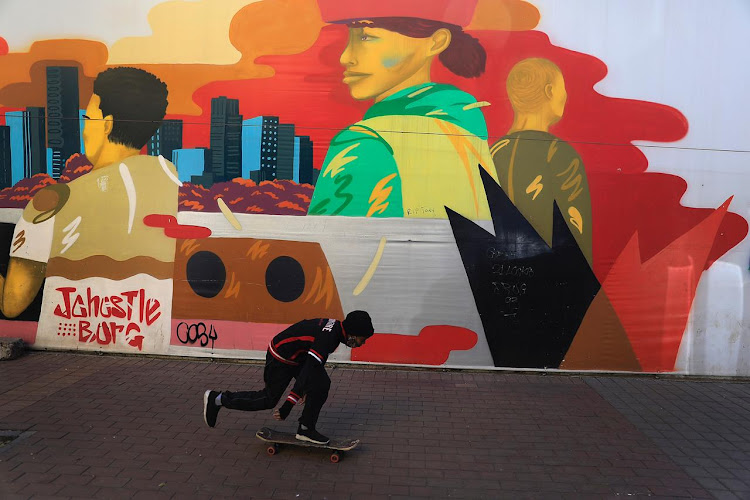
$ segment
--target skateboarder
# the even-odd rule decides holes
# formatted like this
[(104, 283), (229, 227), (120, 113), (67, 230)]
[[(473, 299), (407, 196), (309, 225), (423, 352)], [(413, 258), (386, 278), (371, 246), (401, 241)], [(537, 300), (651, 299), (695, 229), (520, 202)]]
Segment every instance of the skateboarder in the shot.
[(298, 403), (305, 403), (299, 422), (296, 439), (326, 445), (330, 439), (316, 431), (316, 425), (320, 411), (328, 396), (330, 379), (324, 367), (327, 358), (342, 343), (352, 348), (361, 347), (374, 331), (370, 316), (366, 311), (351, 311), (342, 322), (334, 319), (316, 319), (304, 320), (292, 325), (274, 337), (268, 347), (264, 375), (265, 388), (261, 390), (237, 392), (207, 390), (204, 394), (204, 420), (209, 427), (215, 427), (218, 412), (223, 407), (236, 410), (253, 411), (274, 408), (293, 378), (297, 381), (286, 400), (274, 413), (276, 420), (284, 420), (289, 414), (293, 406)]

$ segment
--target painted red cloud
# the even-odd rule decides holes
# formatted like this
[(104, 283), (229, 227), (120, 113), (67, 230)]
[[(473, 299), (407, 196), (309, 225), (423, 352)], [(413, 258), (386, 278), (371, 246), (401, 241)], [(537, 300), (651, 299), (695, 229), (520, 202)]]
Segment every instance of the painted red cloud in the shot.
[(179, 224), (174, 216), (162, 214), (151, 214), (143, 217), (143, 222), (146, 226), (164, 228), (164, 234), (168, 237), (178, 239), (197, 239), (208, 238), (212, 233), (210, 229), (202, 226), (184, 225)]
[[(648, 160), (640, 149), (631, 143), (638, 140), (664, 142), (680, 140), (688, 131), (687, 121), (679, 110), (662, 104), (604, 96), (593, 87), (606, 76), (608, 69), (604, 62), (592, 56), (553, 45), (546, 34), (538, 31), (511, 32), (486, 30), (471, 32), (490, 54), (484, 74), (475, 80), (456, 77), (438, 63), (433, 70), (433, 80), (452, 84), (493, 105), (483, 108), (491, 143), (508, 132), (514, 115), (504, 88), (508, 73), (515, 63), (527, 57), (545, 57), (556, 63), (564, 74), (569, 95), (563, 119), (552, 129), (552, 133), (571, 143), (582, 157), (588, 176), (592, 202), (594, 270), (601, 282), (605, 279), (613, 264), (637, 231), (643, 259), (649, 259), (710, 215), (711, 209), (685, 207), (679, 203), (688, 186), (685, 180), (675, 175), (647, 172)], [(210, 123), (210, 98), (222, 95), (240, 99), (240, 113), (247, 118), (260, 115), (277, 115), (283, 123), (295, 123), (297, 135), (310, 135), (314, 145), (314, 166), (320, 168), (332, 138), (338, 130), (360, 119), (371, 103), (353, 100), (343, 82), (339, 57), (346, 45), (347, 31), (345, 26), (325, 26), (314, 46), (299, 54), (259, 57), (257, 63), (274, 67), (275, 76), (269, 79), (218, 81), (205, 85), (196, 91), (193, 98), (203, 110), (201, 117), (178, 117), (190, 122)], [(739, 215), (728, 212), (722, 221), (705, 264), (706, 268), (744, 238), (748, 231), (747, 222)], [(209, 145), (209, 126), (185, 126), (185, 147)]]

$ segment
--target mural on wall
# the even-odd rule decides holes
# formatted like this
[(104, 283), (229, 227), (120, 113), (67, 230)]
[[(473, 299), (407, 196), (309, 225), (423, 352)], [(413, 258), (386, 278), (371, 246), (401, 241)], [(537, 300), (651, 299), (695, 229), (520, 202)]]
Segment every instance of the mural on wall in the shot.
[(410, 5), (383, 10), (373, 5), (347, 5), (325, 1), (320, 3), (324, 21), (346, 24), (350, 38), (339, 60), (345, 69), (344, 81), (354, 99), (374, 102), (362, 120), (342, 131), (331, 142), (311, 204), (310, 215), (332, 215), (445, 218), (446, 204), (469, 217), (487, 219), (489, 212), (479, 176), (479, 165), (485, 165), (492, 176), (497, 177), (489, 160), (486, 123), (480, 108), (488, 105), (453, 86), (432, 82), (431, 67), (437, 57), (451, 73), (467, 78), (476, 78), (484, 72), (486, 52), (477, 40), (461, 29), (471, 21), (472, 10), (447, 10), (439, 3), (426, 4), (417, 9)]
[(747, 221), (730, 210), (731, 199), (716, 209), (685, 207), (679, 202), (688, 184), (676, 175), (647, 172), (648, 161), (632, 141), (674, 142), (687, 134), (688, 122), (678, 110), (656, 103), (607, 97), (593, 89), (608, 71), (604, 61), (554, 45), (545, 33), (534, 30), (543, 14), (532, 0), (258, 0), (157, 2), (147, 16), (152, 33), (104, 42), (55, 32), (24, 47), (11, 46), (0, 36), (0, 244), (9, 251), (0, 262), (0, 322), (37, 347), (216, 356), (262, 357), (269, 339), (290, 324), (309, 316), (341, 318), (351, 308), (370, 311), (377, 335), (357, 352), (336, 353), (340, 360), (412, 364), (646, 371), (673, 371), (702, 272), (747, 236)]

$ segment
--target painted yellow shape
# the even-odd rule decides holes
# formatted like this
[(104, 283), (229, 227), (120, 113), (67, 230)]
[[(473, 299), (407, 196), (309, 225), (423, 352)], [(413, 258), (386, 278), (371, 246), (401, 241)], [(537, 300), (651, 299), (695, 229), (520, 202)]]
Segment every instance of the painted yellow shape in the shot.
[(491, 105), (492, 104), (486, 101), (479, 101), (465, 106), (461, 109), (466, 110), (468, 110), (478, 108), (486, 107)]
[(242, 226), (236, 217), (229, 208), (224, 201), (222, 197), (217, 198), (217, 203), (222, 213), (231, 225), (237, 230), (241, 230)]
[[(465, 217), (474, 220), (491, 220), (489, 209), (480, 174), (480, 166), (497, 182), (497, 173), (489, 151), (487, 141), (472, 134), (468, 130), (435, 117), (404, 115), (390, 115), (366, 119), (362, 123), (372, 129), (377, 130), (393, 149), (393, 157), (398, 167), (397, 181), (400, 185), (404, 217), (411, 218), (447, 218), (445, 206)], [(376, 177), (376, 181), (387, 174)], [(393, 197), (398, 190), (394, 187)], [(368, 191), (363, 196), (370, 196)]]
[(438, 110), (435, 110), (425, 113), (425, 116), (446, 115), (448, 114), (443, 110), (441, 109), (436, 109)]
[(529, 185), (526, 189), (525, 193), (530, 194), (533, 192), (532, 200), (535, 200), (543, 188), (543, 184), (541, 183), (542, 175), (538, 175)]
[(378, 138), (378, 134), (373, 131), (365, 127), (363, 127), (358, 125), (354, 125), (349, 127), (349, 130), (354, 132), (361, 133), (368, 135), (372, 137)]
[(582, 175), (578, 172), (580, 164), (579, 158), (574, 158), (571, 162), (566, 170), (556, 175), (559, 177), (569, 174), (565, 181), (561, 185), (561, 189), (564, 191), (568, 191), (572, 189), (572, 193), (570, 193), (567, 200), (570, 202), (574, 201), (581, 193), (583, 189), (581, 185), (583, 181)]
[(324, 177), (328, 174), (332, 178), (344, 170), (344, 166), (353, 161), (357, 160), (358, 156), (347, 156), (348, 154), (360, 145), (360, 143), (356, 143), (342, 150), (333, 158), (331, 160), (322, 176)]
[(558, 141), (556, 138), (550, 145), (547, 155), (547, 163), (550, 163), (553, 157), (557, 151), (558, 150), (558, 146), (557, 145)]
[(579, 210), (572, 206), (568, 208), (568, 213), (570, 217), (570, 221), (573, 226), (583, 235), (583, 218)]
[(115, 42), (110, 48), (108, 64), (186, 64), (195, 63), (225, 65), (237, 63), (241, 58), (241, 54), (232, 44), (229, 37), (230, 23), (237, 12), (243, 7), (260, 0), (202, 0), (194, 1), (174, 0), (155, 5), (147, 15), (153, 34), (145, 37), (126, 37)]
[(414, 92), (413, 92), (406, 97), (411, 98), (413, 98), (419, 95), (424, 92), (425, 92), (434, 87), (434, 85), (430, 85), (422, 88)]
[(458, 155), (466, 173), (466, 176), (469, 182), (473, 198), (475, 213), (475, 217), (479, 217), (479, 204), (477, 194), (477, 189), (472, 176), (472, 166), (470, 162), (468, 154), (472, 152), (475, 158), (480, 158), (479, 154), (467, 138), (461, 135), (459, 130), (455, 125), (442, 121), (438, 124), (446, 133), (453, 147)]
[(226, 298), (238, 297), (240, 290), (241, 282), (236, 280), (235, 273), (232, 271), (230, 283), (224, 296)]
[(373, 259), (363, 277), (353, 291), (353, 295), (358, 297), (367, 286), (371, 280), (379, 264), (383, 254), (387, 239), (385, 237), (381, 237), (380, 243)]
[(262, 242), (264, 240), (258, 240), (250, 247), (246, 253), (246, 257), (250, 257), (253, 261), (254, 260), (261, 258), (265, 256), (270, 245), (270, 244)]
[(311, 300), (315, 303), (317, 303), (324, 299), (326, 308), (328, 308), (332, 301), (335, 289), (335, 284), (330, 269), (326, 269), (325, 278), (320, 267), (316, 267), (316, 276), (309, 292), (303, 302), (306, 303)]
[(367, 218), (377, 213), (381, 213), (386, 210), (389, 204), (387, 200), (392, 190), (392, 186), (385, 187), (392, 179), (396, 177), (395, 173), (380, 180), (373, 189), (373, 190), (369, 198), (370, 207), (367, 214)]
[(493, 156), (501, 149), (508, 145), (510, 143), (510, 139), (505, 139), (501, 141), (500, 141), (491, 148), (490, 153)]

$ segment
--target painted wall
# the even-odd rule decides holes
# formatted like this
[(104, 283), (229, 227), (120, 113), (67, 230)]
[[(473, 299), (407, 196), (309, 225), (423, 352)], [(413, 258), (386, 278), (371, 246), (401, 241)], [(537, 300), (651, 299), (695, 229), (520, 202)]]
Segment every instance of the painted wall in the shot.
[(41, 2), (4, 2), (0, 7), (0, 179), (9, 179), (0, 195), (1, 332), (24, 337), (33, 347), (202, 356), (262, 358), (270, 338), (290, 324), (309, 317), (341, 317), (352, 309), (366, 309), (372, 317), (377, 335), (357, 351), (341, 346), (332, 360), (407, 364), (750, 375), (749, 198), (747, 98), (743, 90), (750, 73), (739, 52), (750, 43), (747, 2), (654, 1), (448, 0), (391, 1), (281, 0), (137, 1), (125, 9), (115, 2), (76, 0), (54, 14)]

